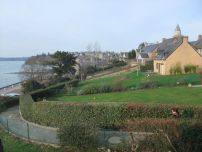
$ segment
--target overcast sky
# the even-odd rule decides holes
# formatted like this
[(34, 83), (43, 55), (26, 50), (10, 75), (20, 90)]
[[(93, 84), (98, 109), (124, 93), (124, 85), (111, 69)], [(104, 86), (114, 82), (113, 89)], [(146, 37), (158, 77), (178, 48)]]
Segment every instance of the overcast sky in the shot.
[(144, 41), (151, 42), (161, 41), (163, 37), (167, 38), (172, 37), (176, 25), (179, 24), (183, 35), (189, 36), (191, 40), (197, 39), (198, 34), (202, 34), (202, 0), (0, 0), (0, 56), (4, 57), (29, 56), (48, 52), (52, 53), (57, 50), (72, 51), (83, 51), (89, 43), (99, 42), (103, 51), (107, 50), (112, 51), (127, 51), (137, 47), (139, 43)]

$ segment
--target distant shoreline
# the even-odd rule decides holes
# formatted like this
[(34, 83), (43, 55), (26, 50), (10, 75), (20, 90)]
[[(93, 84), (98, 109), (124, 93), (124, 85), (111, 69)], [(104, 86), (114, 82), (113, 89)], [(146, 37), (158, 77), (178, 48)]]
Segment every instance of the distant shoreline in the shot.
[(27, 57), (20, 57), (10, 58), (6, 58), (0, 57), (0, 61), (25, 61), (29, 58)]

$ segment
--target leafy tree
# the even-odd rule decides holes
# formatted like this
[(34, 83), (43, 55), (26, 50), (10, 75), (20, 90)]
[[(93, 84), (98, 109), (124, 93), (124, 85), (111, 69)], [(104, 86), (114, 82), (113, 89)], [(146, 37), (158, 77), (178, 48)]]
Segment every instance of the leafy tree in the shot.
[(57, 74), (57, 76), (65, 76), (74, 75), (76, 71), (74, 67), (76, 64), (76, 56), (75, 56), (72, 54), (68, 52), (60, 51), (56, 51), (58, 52), (55, 52), (52, 56), (54, 60), (52, 63), (52, 66), (53, 72)]
[(135, 50), (131, 50), (128, 54), (129, 59), (133, 59), (136, 58), (136, 51)]
[(34, 90), (41, 89), (45, 87), (43, 84), (41, 84), (35, 80), (31, 79), (30, 79), (26, 81), (22, 84), (22, 90), (24, 93), (34, 91)]

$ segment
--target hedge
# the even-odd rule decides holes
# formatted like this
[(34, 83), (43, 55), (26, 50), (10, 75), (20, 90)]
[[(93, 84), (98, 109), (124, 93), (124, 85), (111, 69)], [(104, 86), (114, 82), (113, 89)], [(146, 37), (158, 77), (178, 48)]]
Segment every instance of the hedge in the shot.
[[(180, 106), (175, 106), (179, 111), (182, 117), (173, 119), (171, 115), (171, 109), (175, 107), (168, 105), (147, 105), (135, 103), (64, 103), (44, 101), (42, 102), (36, 102), (32, 99), (31, 95), (27, 94), (20, 97), (20, 108), (22, 115), (26, 120), (39, 124), (47, 126), (58, 127), (59, 129), (58, 135), (62, 145), (73, 146), (83, 149), (90, 147), (97, 147), (97, 136), (98, 130), (102, 129), (106, 130), (111, 129), (115, 130), (138, 131), (154, 132), (162, 130), (168, 134), (171, 140), (175, 144), (176, 149), (180, 149), (179, 145), (187, 146), (187, 141), (182, 142), (179, 139), (183, 138), (188, 135), (184, 133), (180, 131), (186, 126), (188, 126), (187, 134), (190, 132), (190, 125), (196, 126), (195, 124), (201, 122), (202, 114), (202, 107)], [(202, 136), (201, 132), (197, 132), (198, 135), (196, 140), (197, 144), (201, 142), (201, 140), (197, 138)], [(188, 145), (189, 147), (193, 147), (193, 143), (192, 145)], [(151, 143), (149, 139), (147, 143)], [(200, 149), (200, 145), (196, 147)], [(183, 122), (186, 122), (185, 126)]]
[(46, 98), (50, 96), (51, 95), (52, 95), (63, 92), (66, 85), (70, 85), (74, 87), (75, 86), (78, 84), (79, 80), (76, 79), (68, 82), (66, 82), (58, 83), (57, 85), (53, 85), (49, 87), (44, 89), (40, 89), (32, 92), (29, 94), (31, 94), (33, 99), (35, 100), (33, 101), (43, 100), (41, 99)]
[(19, 104), (19, 97), (8, 97), (0, 96), (0, 112), (2, 112), (7, 109), (14, 106)]
[[(82, 122), (90, 122), (98, 127), (103, 128), (113, 128), (122, 124), (129, 120), (136, 118), (172, 118), (171, 114), (171, 110), (174, 106), (166, 105), (149, 105), (129, 103), (72, 103), (68, 103), (50, 102), (46, 101), (37, 103), (33, 101), (30, 95), (23, 95), (20, 100), (20, 107), (23, 117), (28, 120), (40, 124), (55, 127), (59, 127), (65, 123), (65, 124), (73, 122), (76, 120)], [(182, 106), (175, 106), (179, 111), (182, 119), (200, 119), (201, 121), (202, 115), (202, 107)]]

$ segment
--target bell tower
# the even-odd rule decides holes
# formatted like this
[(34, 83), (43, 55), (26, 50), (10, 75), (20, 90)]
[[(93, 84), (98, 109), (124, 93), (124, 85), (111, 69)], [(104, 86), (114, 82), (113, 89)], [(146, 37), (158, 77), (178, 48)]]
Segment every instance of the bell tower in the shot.
[(178, 24), (175, 29), (174, 36), (175, 37), (181, 37), (182, 35), (181, 34), (181, 30), (179, 24)]

